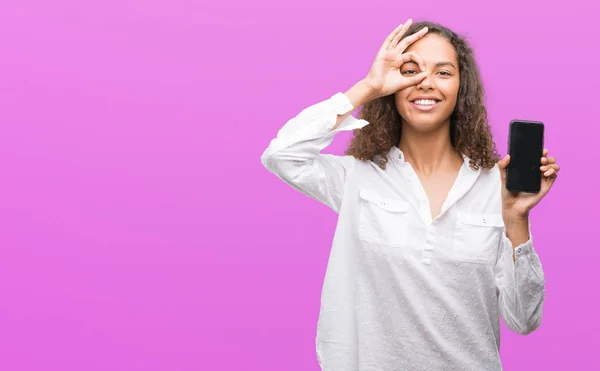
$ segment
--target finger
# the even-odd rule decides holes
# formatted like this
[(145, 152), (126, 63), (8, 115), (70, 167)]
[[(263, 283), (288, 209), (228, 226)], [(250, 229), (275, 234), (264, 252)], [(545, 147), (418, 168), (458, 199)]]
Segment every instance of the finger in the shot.
[(425, 27), (411, 35), (406, 37), (399, 42), (396, 47), (396, 51), (400, 53), (404, 52), (408, 47), (409, 46), (415, 42), (420, 39), (428, 32), (428, 29), (429, 28)]
[[(392, 44), (393, 41), (398, 34), (405, 28), (406, 24), (405, 22), (405, 24), (401, 24), (396, 27), (387, 37), (384, 42), (382, 46), (382, 50), (386, 50), (389, 49)], [(410, 19), (406, 22), (408, 23), (412, 22)]]
[(548, 153), (548, 149), (544, 148), (546, 149), (543, 149), (543, 157), (546, 157)]
[(421, 72), (425, 72), (425, 65), (423, 60), (417, 53), (413, 52), (406, 52), (408, 53), (401, 54), (399, 59), (400, 61), (399, 65), (401, 66), (402, 64), (407, 63), (411, 61), (417, 63), (419, 67)]
[(507, 154), (505, 157), (498, 161), (498, 165), (501, 170), (505, 170), (508, 165), (510, 162), (510, 156)]
[(413, 43), (420, 39), (421, 38), (428, 32), (428, 29), (426, 26), (417, 32), (405, 38), (396, 46), (396, 50), (401, 53)]
[(542, 166), (541, 165), (540, 169), (542, 172), (546, 172), (551, 169), (555, 169), (553, 170), (557, 173), (560, 169), (560, 166), (556, 164), (550, 164)]
[(541, 159), (541, 163), (544, 165), (552, 164), (556, 163), (556, 159), (553, 157), (542, 157)]
[(403, 89), (410, 86), (417, 85), (423, 81), (427, 75), (427, 73), (426, 72), (422, 72), (415, 75), (405, 78), (405, 82), (403, 84), (402, 89)]
[(554, 168), (550, 168), (550, 169), (545, 172), (544, 171), (544, 176), (549, 178), (558, 176), (557, 175), (557, 173)]
[(389, 48), (393, 48), (398, 45), (399, 42), (402, 37), (406, 32), (412, 24), (412, 20), (410, 18), (396, 33), (394, 37), (389, 46)]
[(551, 169), (555, 169), (553, 170), (558, 173), (559, 169), (560, 171), (560, 166), (559, 166), (555, 164), (548, 164), (550, 165), (543, 166), (541, 167), (542, 171), (546, 172), (547, 171)]

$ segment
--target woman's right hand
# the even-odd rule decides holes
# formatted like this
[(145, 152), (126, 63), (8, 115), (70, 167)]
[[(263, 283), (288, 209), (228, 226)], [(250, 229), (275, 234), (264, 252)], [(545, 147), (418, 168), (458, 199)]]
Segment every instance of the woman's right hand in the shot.
[[(378, 96), (387, 96), (405, 88), (419, 83), (424, 79), (426, 75), (424, 63), (418, 54), (412, 52), (404, 53), (408, 46), (423, 37), (429, 30), (425, 27), (412, 35), (400, 40), (412, 24), (412, 20), (409, 19), (405, 24), (401, 24), (387, 37), (377, 55), (365, 80), (372, 88)], [(400, 71), (401, 65), (409, 61), (418, 63), (421, 73), (407, 77), (403, 76)]]

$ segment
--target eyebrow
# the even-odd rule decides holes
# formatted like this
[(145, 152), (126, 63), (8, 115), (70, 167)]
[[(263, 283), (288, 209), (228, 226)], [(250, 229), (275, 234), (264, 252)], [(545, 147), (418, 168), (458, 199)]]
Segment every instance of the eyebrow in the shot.
[[(449, 66), (455, 68), (453, 69), (457, 69), (455, 65), (452, 62), (448, 61), (443, 61), (435, 64), (435, 67), (440, 67)], [(418, 64), (412, 60), (406, 63), (407, 64)]]
[(445, 62), (438, 62), (435, 66), (437, 67), (450, 66), (456, 69), (456, 68), (452, 62), (448, 61), (443, 61)]

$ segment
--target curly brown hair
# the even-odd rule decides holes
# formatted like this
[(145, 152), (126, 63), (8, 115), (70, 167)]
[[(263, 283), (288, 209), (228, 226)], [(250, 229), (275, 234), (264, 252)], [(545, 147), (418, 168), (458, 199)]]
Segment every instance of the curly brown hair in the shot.
[[(439, 24), (430, 22), (420, 22), (412, 24), (403, 37), (412, 35), (424, 27), (428, 27), (428, 34), (437, 34), (449, 41), (456, 51), (458, 59), (460, 79), (459, 88), (456, 106), (450, 118), (450, 140), (455, 149), (470, 158), (470, 167), (476, 170), (480, 167), (491, 169), (499, 159), (488, 122), (487, 110), (484, 104), (484, 90), (479, 71), (472, 50), (464, 38), (447, 28)], [(359, 113), (359, 117), (369, 122), (369, 125), (354, 131), (354, 137), (345, 153), (361, 160), (368, 161), (375, 161), (384, 170), (387, 162), (387, 155), (392, 146), (399, 145), (401, 134), (402, 120), (395, 103), (394, 94), (386, 96), (375, 99), (363, 105)]]

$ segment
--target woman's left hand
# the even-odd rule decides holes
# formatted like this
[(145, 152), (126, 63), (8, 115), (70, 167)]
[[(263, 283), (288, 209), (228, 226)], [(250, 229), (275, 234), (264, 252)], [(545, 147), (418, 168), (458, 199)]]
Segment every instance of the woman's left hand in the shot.
[(548, 150), (544, 148), (541, 161), (542, 165), (539, 170), (543, 173), (540, 192), (536, 193), (514, 192), (508, 191), (505, 186), (506, 182), (506, 169), (510, 161), (510, 157), (508, 154), (498, 162), (501, 174), (502, 186), (502, 194), (503, 212), (520, 217), (526, 217), (531, 209), (540, 202), (543, 197), (547, 194), (555, 181), (560, 168), (554, 157), (548, 157)]

